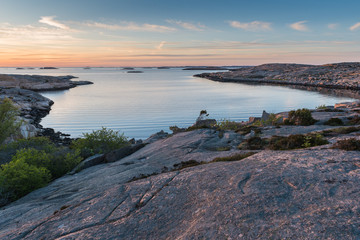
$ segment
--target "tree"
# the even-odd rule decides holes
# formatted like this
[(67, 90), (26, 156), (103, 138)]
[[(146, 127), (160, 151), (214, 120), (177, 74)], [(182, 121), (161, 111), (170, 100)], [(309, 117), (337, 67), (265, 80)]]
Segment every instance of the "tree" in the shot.
[(16, 122), (16, 119), (19, 114), (19, 110), (13, 103), (10, 99), (6, 98), (0, 102), (0, 145), (10, 136), (18, 131), (21, 124), (20, 122)]

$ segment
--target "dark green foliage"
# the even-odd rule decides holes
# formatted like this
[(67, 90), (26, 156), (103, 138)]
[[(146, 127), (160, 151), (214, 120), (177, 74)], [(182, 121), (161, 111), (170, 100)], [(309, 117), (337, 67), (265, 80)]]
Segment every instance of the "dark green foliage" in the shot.
[(32, 137), (34, 138), (24, 139), (20, 139), (16, 141), (0, 147), (0, 164), (3, 164), (9, 162), (14, 155), (15, 155), (18, 150), (31, 148), (34, 149), (39, 150), (43, 150), (48, 153), (51, 152), (55, 151), (56, 147), (48, 138), (44, 137)]
[(94, 131), (91, 133), (84, 133), (82, 138), (78, 139), (73, 142), (71, 148), (77, 149), (81, 151), (81, 156), (85, 158), (95, 154), (102, 153), (106, 153), (120, 148), (125, 146), (129, 144), (128, 140), (123, 134), (118, 131), (114, 131), (114, 130), (103, 127), (102, 129)]
[(38, 138), (23, 139), (12, 143), (2, 147), (0, 153), (6, 152), (1, 157), (7, 157), (6, 164), (1, 165), (0, 174), (0, 196), (3, 200), (0, 204), (6, 204), (11, 200), (15, 200), (40, 187), (44, 186), (51, 180), (60, 177), (68, 172), (81, 162), (80, 152), (69, 149), (65, 147), (57, 147), (46, 138), (42, 137)]
[(253, 152), (249, 152), (247, 153), (243, 153), (235, 154), (230, 156), (222, 157), (218, 157), (212, 160), (211, 162), (222, 162), (226, 161), (224, 162), (231, 161), (238, 161), (246, 158), (250, 156), (256, 154)]
[(256, 137), (252, 137), (246, 140), (239, 145), (238, 148), (244, 150), (259, 150), (263, 149), (266, 144), (267, 144), (266, 140), (263, 139), (259, 137), (254, 136)]
[(255, 134), (259, 134), (261, 133), (261, 129), (260, 128), (256, 126), (246, 125), (247, 126), (242, 126), (241, 128), (236, 131), (238, 133), (242, 135), (244, 135), (248, 134), (252, 131), (256, 132), (255, 133)]
[(284, 124), (289, 125), (297, 125), (308, 126), (313, 124), (317, 121), (316, 120), (312, 118), (311, 111), (307, 109), (303, 108), (304, 109), (293, 110), (289, 112), (288, 120), (287, 118), (284, 122)]
[(195, 160), (189, 160), (187, 161), (183, 161), (180, 163), (175, 164), (173, 165), (176, 170), (178, 170), (190, 167), (195, 166), (202, 164), (202, 162), (199, 162)]
[(180, 128), (175, 125), (174, 126), (170, 126), (169, 128), (173, 133), (174, 134), (182, 132), (184, 132), (187, 130), (184, 128)]
[(13, 134), (14, 134), (18, 131), (21, 124), (20, 122), (16, 123), (16, 119), (19, 114), (19, 112), (18, 108), (14, 106), (13, 102), (10, 99), (6, 98), (0, 102), (0, 145), (9, 137)]
[(323, 124), (326, 124), (324, 125), (335, 126), (340, 126), (344, 125), (343, 121), (341, 119), (337, 118), (331, 118)]
[(354, 132), (356, 132), (360, 130), (360, 127), (340, 127), (342, 128), (337, 128), (329, 130), (326, 130), (322, 131), (322, 133), (323, 135), (328, 137), (329, 136), (335, 136), (343, 134), (348, 134)]
[(287, 137), (278, 136), (274, 136), (270, 138), (268, 148), (272, 150), (288, 150), (295, 149), (304, 148), (322, 145), (326, 144), (329, 142), (327, 140), (323, 138), (323, 136), (319, 134), (315, 134), (303, 135), (298, 134), (296, 135), (291, 135)]
[(50, 171), (43, 167), (39, 167), (27, 163), (24, 158), (19, 158), (12, 161), (6, 164), (2, 165), (2, 169), (0, 172), (0, 182), (1, 188), (8, 192), (11, 192), (10, 200), (14, 200), (27, 194), (32, 191), (36, 189), (44, 186), (50, 181), (51, 177)]
[(218, 121), (215, 127), (218, 129), (216, 130), (229, 130), (238, 131), (242, 129), (243, 126), (244, 128), (244, 124), (240, 122), (231, 121), (229, 120), (224, 119), (219, 121)]
[(355, 116), (349, 120), (349, 124), (352, 125), (360, 125), (360, 116), (358, 115)]
[(341, 140), (337, 141), (334, 145), (333, 148), (349, 151), (360, 151), (360, 140), (358, 140), (354, 138), (348, 138), (350, 139)]

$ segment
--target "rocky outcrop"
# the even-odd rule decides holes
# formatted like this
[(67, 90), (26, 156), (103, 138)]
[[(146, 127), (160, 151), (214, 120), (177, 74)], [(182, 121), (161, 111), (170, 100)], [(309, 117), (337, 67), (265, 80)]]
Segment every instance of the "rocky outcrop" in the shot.
[(93, 84), (89, 81), (72, 81), (70, 80), (76, 77), (72, 76), (62, 76), (56, 77), (52, 76), (34, 75), (28, 75), (6, 74), (0, 74), (0, 87), (13, 88), (17, 88), (26, 89), (34, 91), (40, 91), (63, 90), (68, 89), (78, 86), (76, 85), (80, 85)]
[[(220, 138), (216, 130), (202, 129), (195, 131), (177, 134), (169, 138), (162, 139), (149, 144), (135, 153), (116, 162), (93, 166), (75, 174), (62, 177), (49, 185), (32, 193), (0, 210), (0, 239), (194, 239), (200, 238), (215, 239), (358, 239), (360, 235), (359, 205), (360, 157), (359, 152), (337, 150), (326, 147), (288, 151), (263, 151), (240, 161), (211, 163), (215, 157), (231, 155), (240, 152), (234, 149), (230, 151), (214, 151), (213, 147), (237, 142), (236, 134)], [(186, 163), (203, 163), (194, 167), (187, 167)], [(180, 170), (176, 166), (185, 167)]]
[(336, 64), (314, 65), (292, 64), (268, 64), (252, 67), (246, 67), (232, 70), (228, 72), (210, 73), (205, 73), (196, 75), (194, 76), (205, 78), (216, 81), (225, 82), (261, 83), (284, 85), (293, 85), (319, 87), (343, 89), (347, 89), (360, 90), (360, 63), (338, 63)]

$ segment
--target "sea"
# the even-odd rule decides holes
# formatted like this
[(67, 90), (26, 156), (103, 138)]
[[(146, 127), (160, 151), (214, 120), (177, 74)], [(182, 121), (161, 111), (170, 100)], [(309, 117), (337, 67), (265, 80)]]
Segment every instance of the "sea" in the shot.
[(129, 70), (121, 68), (89, 68), (29, 69), (1, 68), (0, 73), (11, 74), (50, 75), (54, 76), (71, 75), (78, 77), (72, 80), (86, 80), (91, 81), (95, 84), (76, 87), (68, 90), (40, 92), (41, 94), (55, 102), (49, 114), (40, 123), (46, 128), (52, 128), (75, 137), (81, 137), (83, 133), (88, 133), (105, 127), (124, 133), (128, 138), (145, 139), (151, 135), (162, 130), (171, 133), (169, 126), (188, 127), (195, 122), (201, 110), (206, 110), (211, 118), (218, 120), (247, 121), (249, 117), (260, 117), (264, 109), (267, 113), (276, 113), (301, 108), (313, 109), (322, 105), (333, 105), (340, 102), (355, 101), (353, 98), (298, 89), (281, 86), (240, 84), (236, 83), (221, 83), (192, 76), (203, 72), (215, 72), (200, 70), (184, 70), (180, 68), (159, 69), (155, 68), (135, 68), (134, 71), (141, 71), (141, 73), (128, 73)]

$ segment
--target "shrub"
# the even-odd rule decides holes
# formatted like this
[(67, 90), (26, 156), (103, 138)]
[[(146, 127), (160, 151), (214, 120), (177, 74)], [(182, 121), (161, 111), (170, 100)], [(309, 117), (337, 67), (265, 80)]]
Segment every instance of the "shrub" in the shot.
[(352, 125), (359, 125), (360, 123), (360, 119), (359, 115), (357, 115), (355, 116), (349, 120), (349, 124)]
[(28, 164), (31, 165), (38, 167), (44, 167), (48, 169), (50, 168), (51, 162), (50, 158), (52, 156), (44, 151), (41, 151), (31, 148), (28, 149), (24, 149), (17, 151), (15, 155), (13, 156), (12, 161), (22, 160)]
[(246, 135), (250, 133), (252, 131), (254, 131), (255, 134), (259, 134), (261, 133), (261, 129), (259, 127), (250, 125), (245, 125), (247, 126), (242, 126), (241, 128), (236, 131), (238, 133), (242, 135)]
[(28, 164), (23, 158), (20, 158), (3, 165), (2, 164), (2, 169), (0, 172), (0, 183), (2, 188), (9, 192), (13, 194), (10, 199), (14, 200), (23, 196), (38, 188), (45, 186), (49, 182), (51, 178), (51, 174), (47, 169), (43, 167), (39, 167), (32, 165)]
[(3, 164), (9, 162), (14, 155), (15, 155), (17, 151), (22, 149), (31, 148), (39, 150), (43, 150), (48, 153), (55, 151), (56, 147), (48, 138), (44, 137), (32, 137), (34, 138), (24, 139), (20, 139), (16, 141), (0, 147), (0, 164)]
[(342, 150), (351, 151), (360, 151), (360, 140), (354, 139), (356, 138), (348, 138), (350, 139), (341, 140), (337, 141), (333, 146), (333, 148), (342, 149)]
[(230, 156), (222, 157), (218, 157), (212, 160), (211, 162), (216, 162), (233, 161), (238, 161), (246, 158), (250, 156), (256, 154), (253, 152), (249, 152), (247, 153), (243, 153), (235, 154)]
[(83, 159), (80, 155), (80, 150), (78, 150), (72, 151), (66, 148), (59, 148), (57, 151), (52, 154), (51, 163), (51, 164), (48, 168), (50, 171), (53, 179), (59, 178), (76, 167), (82, 160)]
[(239, 143), (238, 149), (245, 150), (260, 150), (264, 148), (264, 147), (267, 143), (264, 139), (255, 136), (248, 139), (240, 144)]
[(322, 104), (324, 105), (320, 105), (315, 108), (318, 110), (323, 110), (327, 109), (326, 105)]
[(322, 134), (325, 136), (336, 136), (342, 134), (348, 134), (354, 132), (356, 132), (360, 130), (360, 127), (342, 127), (333, 129), (329, 130), (326, 130), (322, 131)]
[(94, 131), (91, 133), (84, 133), (82, 138), (75, 140), (72, 144), (72, 148), (77, 149), (81, 151), (81, 156), (86, 157), (99, 153), (104, 153), (109, 152), (113, 150), (118, 149), (129, 144), (129, 143), (123, 133), (102, 127), (102, 129)]
[(317, 121), (316, 120), (312, 118), (311, 111), (307, 109), (303, 108), (304, 109), (293, 110), (289, 112), (289, 113), (288, 119), (287, 119), (283, 122), (288, 125), (297, 125), (308, 126), (313, 124)]
[(278, 136), (274, 136), (270, 138), (268, 148), (272, 150), (288, 150), (295, 149), (304, 148), (322, 145), (328, 143), (328, 141), (320, 134), (315, 134), (303, 135), (297, 134), (295, 135), (291, 135), (287, 137)]
[(279, 120), (283, 118), (281, 117), (277, 117), (277, 115), (273, 113), (270, 113), (268, 119), (266, 120), (259, 120), (253, 123), (253, 125), (258, 126), (275, 126), (280, 125)]
[(19, 114), (19, 108), (15, 107), (13, 103), (10, 99), (6, 98), (0, 103), (0, 145), (10, 136), (18, 131), (21, 124), (20, 122), (16, 123), (16, 119)]
[(231, 121), (226, 119), (222, 119), (218, 121), (215, 127), (219, 130), (230, 130), (237, 131), (241, 129), (244, 125), (243, 123), (239, 122)]
[(341, 119), (337, 118), (331, 118), (323, 124), (326, 124), (324, 125), (335, 126), (340, 126), (344, 125), (343, 121)]

